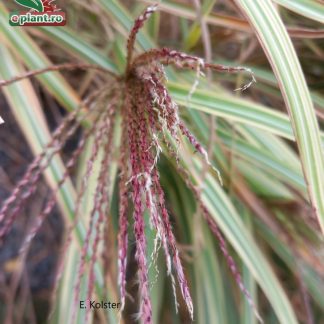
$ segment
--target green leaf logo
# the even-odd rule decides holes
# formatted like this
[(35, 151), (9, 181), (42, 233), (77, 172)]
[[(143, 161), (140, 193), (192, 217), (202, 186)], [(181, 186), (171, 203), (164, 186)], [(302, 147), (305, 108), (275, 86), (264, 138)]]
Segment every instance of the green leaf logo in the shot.
[(39, 12), (43, 12), (44, 11), (44, 7), (42, 1), (40, 0), (13, 0), (17, 3), (23, 6), (28, 8), (33, 9)]

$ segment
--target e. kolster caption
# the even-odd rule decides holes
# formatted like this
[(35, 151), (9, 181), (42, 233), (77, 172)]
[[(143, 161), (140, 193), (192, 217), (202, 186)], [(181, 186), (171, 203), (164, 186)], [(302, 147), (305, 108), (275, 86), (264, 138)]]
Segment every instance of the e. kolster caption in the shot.
[(83, 300), (85, 301), (80, 301), (80, 309), (88, 309), (86, 308), (95, 309), (116, 309), (120, 308), (121, 303), (116, 303), (108, 301), (99, 301), (101, 302), (93, 301), (89, 301)]

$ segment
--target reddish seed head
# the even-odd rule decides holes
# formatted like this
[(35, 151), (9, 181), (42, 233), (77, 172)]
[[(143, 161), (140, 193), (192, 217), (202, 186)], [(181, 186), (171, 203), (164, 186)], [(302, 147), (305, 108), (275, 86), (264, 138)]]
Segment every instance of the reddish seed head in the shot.
[[(166, 137), (171, 136), (179, 147), (181, 134), (186, 137), (191, 144), (202, 156), (206, 163), (210, 164), (206, 151), (196, 138), (180, 119), (177, 105), (172, 99), (165, 85), (164, 65), (172, 65), (176, 67), (196, 70), (198, 76), (201, 70), (208, 69), (227, 72), (250, 71), (242, 67), (235, 68), (205, 63), (201, 58), (165, 48), (149, 50), (133, 59), (134, 44), (136, 36), (143, 24), (156, 9), (156, 5), (147, 8), (135, 21), (127, 42), (127, 66), (124, 78), (114, 78), (115, 89), (107, 94), (100, 94), (94, 99), (96, 118), (89, 135), (95, 134), (93, 152), (88, 161), (85, 176), (76, 200), (76, 215), (80, 213), (82, 200), (87, 184), (87, 180), (91, 177), (94, 162), (101, 149), (105, 158), (113, 159), (112, 154), (113, 142), (105, 138), (113, 135), (110, 119), (114, 117), (107, 107), (107, 101), (114, 104), (121, 103), (120, 112), (122, 119), (122, 138), (118, 165), (120, 174), (119, 185), (119, 214), (118, 255), (120, 296), (123, 310), (125, 305), (126, 295), (126, 276), (128, 241), (128, 211), (132, 215), (134, 222), (133, 228), (136, 244), (135, 258), (138, 264), (138, 276), (140, 300), (140, 317), (144, 324), (152, 324), (152, 307), (150, 297), (150, 285), (148, 277), (148, 259), (144, 215), (145, 211), (149, 216), (151, 225), (154, 229), (165, 253), (168, 274), (171, 276), (172, 285), (175, 293), (174, 274), (177, 279), (180, 290), (190, 316), (193, 320), (193, 303), (170, 220), (164, 193), (161, 185), (157, 163), (164, 143), (166, 148), (166, 153), (178, 161), (178, 153), (171, 150)], [(81, 123), (77, 118), (77, 113), (72, 113), (54, 134), (52, 142), (30, 167), (25, 176), (0, 210), (0, 222), (8, 232), (17, 212), (25, 201), (34, 191), (41, 174), (49, 164), (52, 157), (48, 158), (48, 150), (54, 150), (53, 155), (61, 151), (66, 141)], [(96, 235), (92, 245), (93, 254), (90, 260), (89, 298), (93, 289), (95, 278), (93, 267), (96, 260), (96, 253), (101, 236), (99, 232), (109, 213), (107, 179), (109, 174), (110, 160), (103, 159), (100, 174), (97, 180), (97, 187), (89, 226), (82, 252), (78, 280), (75, 290), (75, 300), (77, 304), (80, 287), (81, 277), (85, 269), (87, 252), (91, 242), (91, 232), (95, 231)], [(205, 207), (202, 203), (198, 192), (185, 171), (184, 177), (188, 185), (193, 191), (209, 226), (219, 240), (221, 249), (238, 284), (253, 307), (254, 305), (242, 281), (233, 259), (229, 255), (224, 241), (215, 223), (212, 222)], [(55, 202), (53, 198), (41, 214), (41, 220), (45, 219)], [(35, 235), (35, 226), (26, 238), (29, 239)], [(63, 184), (68, 175), (67, 172), (59, 183), (59, 187)], [(252, 81), (241, 89), (245, 90), (255, 80), (252, 74)], [(68, 168), (69, 169), (75, 164), (74, 158)], [(72, 121), (76, 121), (74, 126), (69, 125)], [(76, 154), (80, 154), (84, 144)], [(96, 213), (100, 217), (95, 220)]]

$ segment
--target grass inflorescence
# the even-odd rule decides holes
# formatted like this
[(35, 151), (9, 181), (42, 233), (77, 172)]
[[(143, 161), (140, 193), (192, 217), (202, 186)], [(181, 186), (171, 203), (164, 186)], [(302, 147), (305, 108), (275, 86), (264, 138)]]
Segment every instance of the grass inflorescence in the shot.
[[(126, 278), (128, 247), (128, 211), (132, 212), (134, 224), (133, 228), (136, 245), (135, 257), (138, 267), (139, 296), (140, 304), (138, 314), (144, 324), (152, 323), (152, 310), (148, 272), (149, 265), (144, 213), (148, 213), (151, 226), (156, 234), (155, 247), (152, 256), (157, 256), (159, 245), (163, 248), (167, 272), (171, 279), (177, 308), (176, 285), (176, 278), (185, 304), (192, 321), (194, 317), (194, 307), (176, 239), (172, 226), (164, 192), (160, 182), (158, 162), (161, 153), (176, 160), (177, 167), (191, 190), (205, 220), (219, 242), (220, 248), (236, 281), (260, 321), (262, 321), (247, 290), (244, 285), (235, 262), (227, 250), (225, 241), (217, 225), (204, 205), (199, 191), (179, 162), (179, 157), (182, 138), (186, 138), (208, 167), (214, 170), (205, 149), (181, 119), (177, 105), (170, 95), (166, 86), (167, 81), (164, 66), (172, 66), (178, 69), (189, 69), (195, 71), (198, 78), (206, 70), (229, 73), (248, 72), (251, 76), (251, 81), (240, 89), (245, 91), (255, 80), (253, 74), (250, 70), (243, 67), (231, 67), (209, 63), (198, 57), (166, 48), (149, 50), (136, 56), (133, 50), (137, 33), (157, 7), (151, 5), (136, 19), (128, 37), (127, 48), (127, 66), (123, 75), (115, 75), (99, 66), (82, 64), (64, 64), (30, 72), (12, 79), (0, 82), (0, 86), (5, 86), (17, 81), (50, 71), (81, 69), (95, 69), (105, 76), (105, 86), (89, 95), (79, 108), (70, 113), (54, 132), (51, 140), (40, 155), (36, 157), (9, 197), (2, 205), (0, 213), (0, 240), (3, 241), (28, 200), (35, 192), (42, 174), (48, 166), (54, 155), (60, 152), (68, 140), (83, 122), (91, 117), (92, 123), (84, 132), (77, 147), (66, 164), (66, 171), (55, 190), (42, 211), (31, 225), (21, 247), (20, 253), (25, 260), (30, 245), (43, 222), (55, 206), (57, 194), (84, 150), (86, 142), (90, 137), (94, 137), (91, 155), (87, 161), (85, 173), (76, 198), (74, 224), (68, 231), (68, 243), (73, 228), (77, 223), (82, 212), (82, 202), (86, 189), (88, 180), (92, 175), (95, 160), (100, 157), (101, 161), (88, 228), (82, 249), (76, 285), (74, 290), (75, 302), (73, 316), (75, 320), (79, 298), (81, 281), (86, 269), (88, 250), (92, 251), (89, 266), (87, 297), (90, 301), (94, 289), (95, 277), (94, 266), (97, 260), (100, 241), (105, 241), (104, 229), (106, 228), (110, 208), (109, 179), (111, 161), (114, 157), (114, 127), (117, 113), (121, 116), (122, 139), (119, 151), (118, 167), (119, 173), (119, 215), (118, 258), (121, 310), (125, 308), (126, 294)], [(83, 108), (88, 107), (87, 113)]]

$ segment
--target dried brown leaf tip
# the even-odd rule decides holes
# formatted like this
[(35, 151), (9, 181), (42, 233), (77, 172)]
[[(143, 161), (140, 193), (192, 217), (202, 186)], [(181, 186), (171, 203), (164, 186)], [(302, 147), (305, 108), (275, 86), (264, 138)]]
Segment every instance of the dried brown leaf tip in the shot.
[[(11, 195), (2, 205), (0, 216), (1, 227), (0, 234), (1, 240), (8, 233), (15, 219), (26, 202), (34, 192), (43, 172), (49, 165), (54, 155), (60, 152), (66, 142), (73, 134), (84, 119), (92, 115), (92, 126), (85, 131), (75, 152), (67, 163), (65, 174), (44, 209), (31, 226), (20, 252), (24, 252), (42, 223), (54, 206), (57, 192), (64, 183), (84, 148), (86, 142), (91, 136), (93, 140), (92, 153), (88, 160), (84, 176), (75, 201), (75, 225), (82, 211), (81, 205), (89, 179), (92, 175), (94, 162), (100, 157), (101, 162), (90, 220), (82, 251), (78, 276), (75, 288), (75, 305), (79, 299), (81, 281), (88, 264), (89, 274), (87, 297), (91, 299), (95, 280), (94, 265), (97, 261), (99, 242), (106, 239), (104, 233), (109, 215), (109, 187), (110, 165), (114, 157), (114, 129), (116, 112), (120, 113), (122, 134), (118, 160), (119, 178), (119, 214), (118, 259), (121, 308), (124, 309), (126, 297), (126, 273), (127, 267), (129, 214), (132, 214), (134, 225), (133, 229), (136, 247), (135, 259), (138, 265), (138, 276), (140, 305), (138, 314), (142, 322), (146, 324), (152, 323), (152, 310), (148, 269), (158, 252), (160, 245), (164, 250), (167, 272), (171, 279), (177, 307), (176, 287), (177, 283), (190, 317), (194, 319), (193, 304), (169, 214), (157, 164), (163, 147), (163, 154), (177, 160), (177, 167), (195, 196), (204, 218), (219, 241), (220, 247), (239, 286), (257, 314), (253, 301), (244, 286), (235, 263), (228, 253), (225, 242), (216, 224), (201, 200), (199, 192), (179, 162), (179, 149), (182, 142), (182, 138), (186, 138), (207, 164), (212, 167), (206, 151), (180, 118), (177, 105), (168, 92), (164, 67), (168, 65), (182, 69), (191, 69), (197, 72), (197, 78), (208, 69), (220, 72), (237, 72), (244, 71), (250, 73), (252, 81), (240, 89), (244, 90), (255, 81), (252, 72), (242, 67), (230, 67), (208, 63), (200, 58), (166, 48), (149, 50), (135, 57), (134, 48), (137, 33), (152, 13), (157, 9), (156, 5), (147, 8), (135, 21), (127, 42), (127, 67), (124, 75), (118, 76), (109, 73), (105, 74), (112, 82), (85, 100), (82, 106), (91, 107), (86, 114), (81, 114), (81, 107), (69, 115), (52, 135), (52, 139), (40, 156), (36, 157)], [(80, 68), (94, 68), (104, 73), (108, 71), (99, 67), (80, 64), (65, 64), (35, 71), (0, 83), (0, 85), (7, 85), (20, 79), (53, 70)], [(149, 215), (150, 225), (156, 234), (154, 254), (148, 255), (145, 228), (144, 213)], [(92, 251), (92, 255), (88, 259), (88, 250)], [(74, 309), (74, 319), (77, 313)]]

